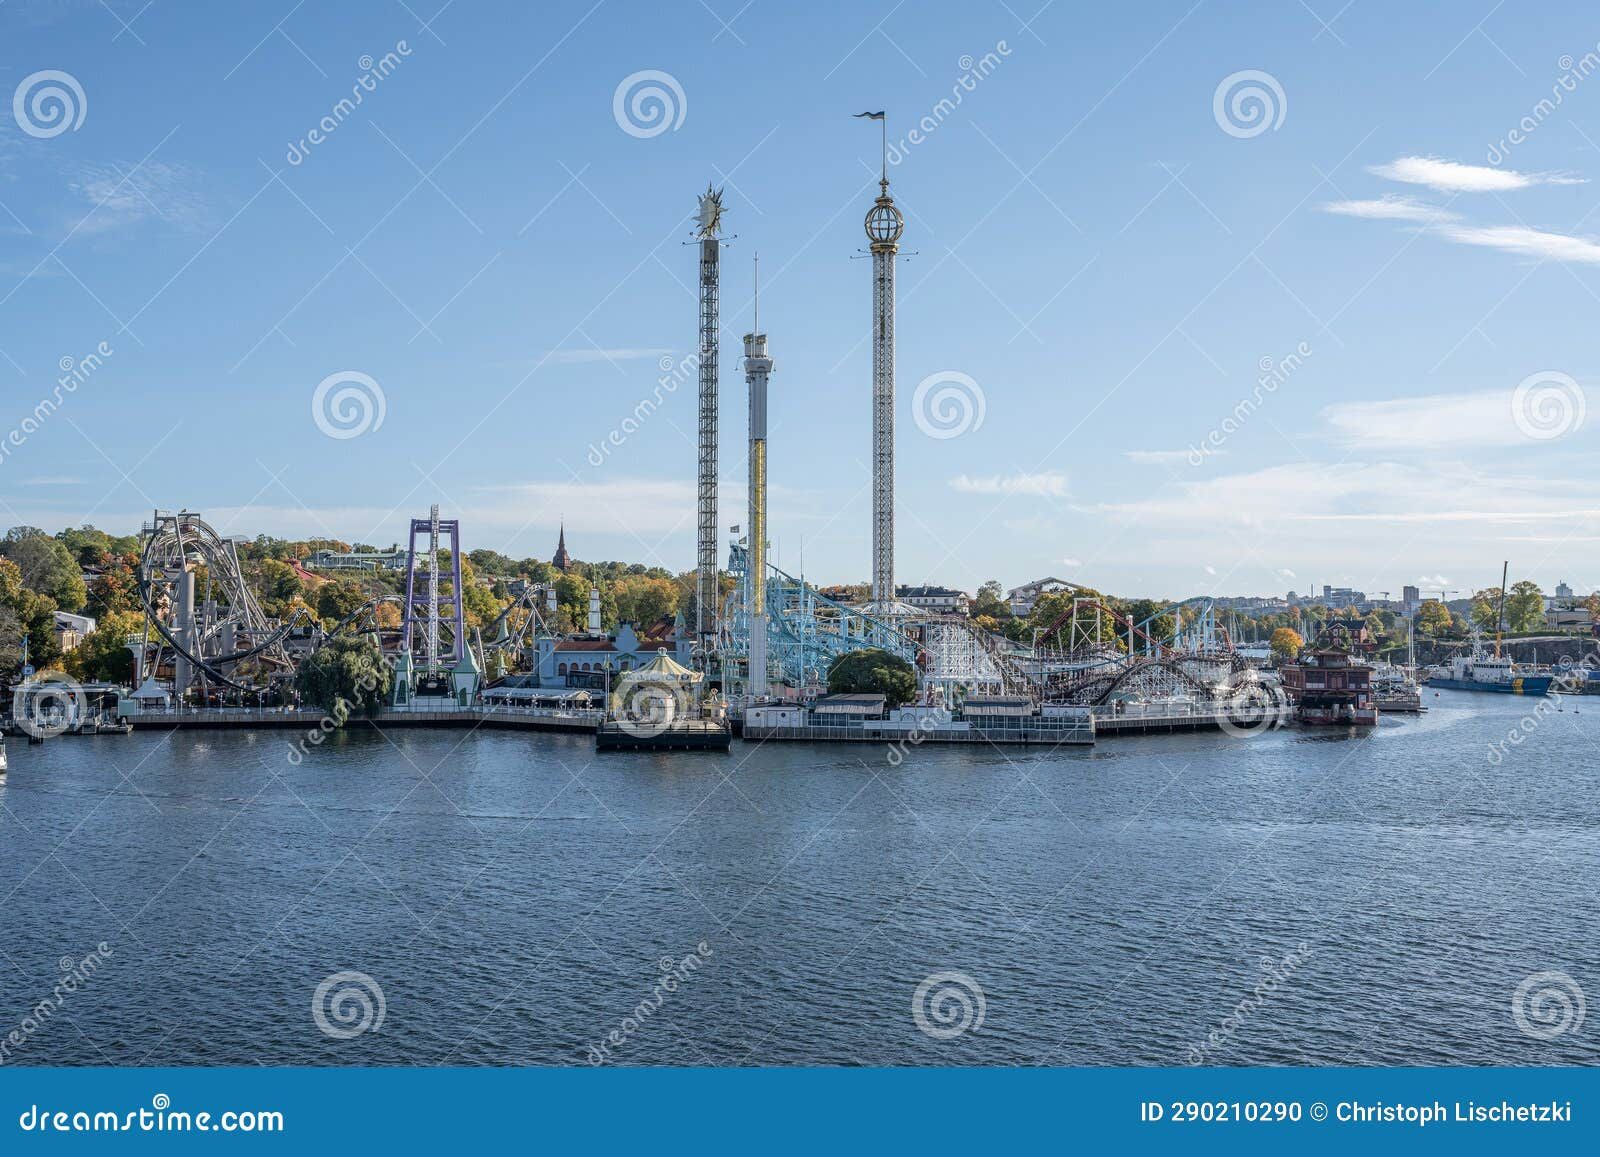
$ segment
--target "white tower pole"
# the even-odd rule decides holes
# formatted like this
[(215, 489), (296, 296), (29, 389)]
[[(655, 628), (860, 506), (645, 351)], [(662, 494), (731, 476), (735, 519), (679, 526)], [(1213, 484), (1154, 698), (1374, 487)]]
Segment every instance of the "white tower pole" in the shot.
[(699, 242), (699, 331), (698, 364), (699, 376), (697, 526), (696, 641), (703, 656), (710, 651), (715, 634), (720, 591), (718, 557), (718, 415), (720, 316), (719, 303), (721, 191), (710, 187), (700, 196), (696, 236)]
[[(872, 437), (873, 504), (871, 602), (878, 613), (893, 613), (896, 594), (894, 574), (895, 360), (895, 263), (904, 220), (890, 195), (886, 171), (886, 129), (885, 150), (879, 196), (864, 220), (872, 261), (872, 340), (873, 344)], [(870, 114), (874, 119), (884, 120), (884, 113)]]
[(752, 332), (744, 336), (745, 365), (749, 402), (749, 546), (746, 594), (749, 629), (748, 660), (748, 694), (753, 699), (765, 697), (769, 693), (768, 672), (768, 630), (765, 598), (767, 554), (767, 418), (768, 378), (774, 367), (772, 359), (767, 356), (767, 339), (759, 327), (759, 257), (756, 261), (756, 291)]

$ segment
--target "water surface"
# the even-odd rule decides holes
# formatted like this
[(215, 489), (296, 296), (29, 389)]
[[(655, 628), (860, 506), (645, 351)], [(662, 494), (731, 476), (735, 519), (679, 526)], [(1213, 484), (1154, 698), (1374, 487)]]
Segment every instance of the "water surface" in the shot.
[[(1173, 1064), (1203, 1055), (1221, 1064), (1564, 1064), (1600, 1062), (1595, 1021), (1546, 1041), (1519, 1030), (1510, 1007), (1517, 985), (1536, 972), (1563, 971), (1600, 1001), (1599, 699), (1567, 701), (1490, 759), (1534, 701), (1444, 691), (1424, 718), (1386, 719), (1374, 733), (1287, 730), (1247, 741), (1217, 735), (1108, 739), (1091, 749), (920, 747), (895, 766), (877, 745), (735, 745), (731, 755), (595, 755), (588, 739), (500, 732), (352, 731), (292, 764), (283, 732), (150, 733), (10, 744), (11, 772), (0, 792), (0, 1038), (53, 992), (62, 966), (106, 944), (111, 956), (5, 1057), (8, 1064), (584, 1064), (612, 1032), (614, 1064)], [(349, 1040), (320, 1031), (311, 1013), (318, 982), (347, 969), (368, 974), (384, 993), (383, 1024)], [(918, 982), (954, 970), (983, 990), (983, 1024), (948, 1040), (922, 1032), (912, 1014)], [(639, 1018), (664, 970), (705, 944), (701, 964)]]

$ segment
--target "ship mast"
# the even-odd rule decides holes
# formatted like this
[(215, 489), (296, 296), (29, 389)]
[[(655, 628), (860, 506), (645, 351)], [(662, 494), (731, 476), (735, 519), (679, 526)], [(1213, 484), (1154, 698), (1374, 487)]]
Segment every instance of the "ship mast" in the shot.
[(1501, 657), (1501, 641), (1504, 624), (1504, 609), (1508, 576), (1508, 560), (1504, 560), (1503, 565), (1502, 583), (1500, 589), (1497, 610), (1495, 645), (1495, 657), (1498, 661)]

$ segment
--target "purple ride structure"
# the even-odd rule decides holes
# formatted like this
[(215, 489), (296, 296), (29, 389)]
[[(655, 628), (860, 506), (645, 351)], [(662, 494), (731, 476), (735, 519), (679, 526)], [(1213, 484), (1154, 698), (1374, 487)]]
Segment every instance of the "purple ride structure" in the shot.
[[(434, 504), (428, 517), (410, 519), (401, 641), (402, 650), (415, 674), (417, 695), (451, 695), (451, 671), (467, 656), (465, 632), (459, 519), (440, 519), (438, 504)], [(447, 538), (450, 558), (449, 591), (441, 594), (439, 558), (442, 538)], [(419, 535), (424, 537), (424, 548), (419, 552)], [(443, 637), (448, 627), (448, 641)]]

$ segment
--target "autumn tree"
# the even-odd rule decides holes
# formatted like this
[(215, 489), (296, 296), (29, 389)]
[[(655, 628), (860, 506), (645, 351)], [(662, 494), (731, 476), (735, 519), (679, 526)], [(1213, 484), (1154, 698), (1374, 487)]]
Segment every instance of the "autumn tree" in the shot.
[(1274, 658), (1280, 662), (1288, 662), (1297, 656), (1304, 647), (1304, 640), (1298, 632), (1288, 627), (1281, 627), (1274, 630), (1270, 638), (1269, 645)]
[(1450, 611), (1441, 601), (1429, 600), (1422, 603), (1417, 616), (1417, 627), (1424, 634), (1435, 637), (1451, 630), (1455, 622)]

